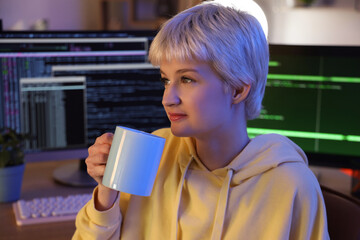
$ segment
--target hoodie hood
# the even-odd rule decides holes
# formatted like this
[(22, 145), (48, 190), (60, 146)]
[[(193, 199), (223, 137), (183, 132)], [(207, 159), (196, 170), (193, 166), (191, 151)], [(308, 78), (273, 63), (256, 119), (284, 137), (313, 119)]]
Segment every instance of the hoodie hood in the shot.
[[(278, 134), (267, 134), (257, 136), (250, 141), (240, 154), (238, 154), (228, 165), (223, 168), (214, 170), (213, 173), (219, 176), (225, 176), (228, 170), (232, 168), (233, 174), (231, 183), (236, 185), (249, 178), (263, 173), (284, 163), (291, 162), (302, 162), (308, 165), (308, 161), (306, 155), (303, 150), (288, 138)], [(191, 161), (196, 161), (198, 164), (203, 165), (197, 156), (195, 149), (195, 141), (190, 138), (186, 138), (184, 142), (188, 150), (187, 154), (179, 157), (179, 163), (182, 171), (187, 168)], [(188, 154), (188, 153), (190, 153), (190, 159)]]
[(284, 163), (297, 162), (301, 162), (308, 164), (307, 158), (303, 150), (288, 138), (284, 136), (276, 134), (269, 134), (265, 135), (260, 135), (252, 139), (244, 149), (227, 167), (234, 170), (234, 175), (232, 181), (233, 184), (238, 184), (247, 179), (263, 173)]

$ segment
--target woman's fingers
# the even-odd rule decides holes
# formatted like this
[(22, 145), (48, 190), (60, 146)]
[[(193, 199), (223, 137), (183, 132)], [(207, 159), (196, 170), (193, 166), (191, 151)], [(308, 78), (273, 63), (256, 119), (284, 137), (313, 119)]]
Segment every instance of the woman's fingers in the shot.
[(88, 150), (89, 156), (91, 156), (99, 154), (104, 154), (108, 155), (110, 150), (111, 145), (107, 144), (99, 144), (95, 143), (95, 144), (89, 147)]
[(111, 145), (113, 137), (113, 133), (105, 133), (96, 139), (95, 143), (91, 146), (90, 146), (88, 150), (89, 154), (85, 161), (87, 166), (87, 171), (89, 175), (93, 178), (99, 183), (101, 183), (104, 173), (107, 160)]
[(97, 138), (95, 142), (95, 144), (109, 144), (111, 145), (113, 138), (113, 133), (104, 133), (104, 134), (98, 137)]

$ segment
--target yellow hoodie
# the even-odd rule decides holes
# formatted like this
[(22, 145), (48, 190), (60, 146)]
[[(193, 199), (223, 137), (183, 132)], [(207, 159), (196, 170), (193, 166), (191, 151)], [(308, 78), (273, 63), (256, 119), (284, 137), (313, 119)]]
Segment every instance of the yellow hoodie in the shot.
[(318, 182), (308, 167), (306, 156), (300, 148), (287, 138), (281, 135), (271, 134), (258, 136), (251, 140), (244, 150), (226, 167), (210, 171), (203, 165), (196, 155), (193, 139), (174, 137), (169, 129), (160, 129), (153, 134), (166, 138), (165, 148), (151, 197), (143, 197), (122, 193), (112, 208), (104, 212), (97, 211), (92, 200), (79, 212), (76, 221), (77, 229), (72, 239), (127, 239), (131, 240), (144, 239), (164, 240), (183, 239), (197, 240), (202, 239), (223, 239), (227, 240), (242, 239), (248, 240), (299, 239), (329, 239), (327, 228), (326, 211), (321, 191)]

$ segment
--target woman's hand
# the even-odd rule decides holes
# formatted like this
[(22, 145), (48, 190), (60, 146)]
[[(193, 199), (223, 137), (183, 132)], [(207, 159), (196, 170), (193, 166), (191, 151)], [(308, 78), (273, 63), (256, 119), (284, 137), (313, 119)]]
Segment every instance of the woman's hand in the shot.
[(104, 211), (112, 207), (117, 196), (118, 192), (115, 190), (105, 187), (102, 182), (109, 153), (113, 138), (113, 133), (105, 133), (96, 139), (95, 143), (91, 146), (88, 150), (89, 155), (85, 161), (87, 166), (87, 171), (90, 176), (98, 183), (98, 190), (95, 196), (95, 208), (100, 211)]
[(105, 169), (106, 164), (113, 138), (113, 134), (111, 133), (105, 133), (96, 139), (95, 143), (91, 146), (89, 147), (88, 151), (89, 155), (85, 161), (87, 166), (87, 171), (90, 176), (99, 184), (101, 184)]

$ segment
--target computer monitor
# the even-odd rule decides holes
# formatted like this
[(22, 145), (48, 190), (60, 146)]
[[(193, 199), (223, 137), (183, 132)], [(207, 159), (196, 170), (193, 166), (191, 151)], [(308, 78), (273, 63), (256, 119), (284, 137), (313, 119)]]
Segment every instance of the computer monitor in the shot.
[(270, 59), (268, 79), (260, 118), (248, 122), (248, 133), (253, 136), (266, 133), (277, 133), (287, 136), (300, 146), (307, 153), (310, 164), (315, 165), (350, 168), (356, 169), (360, 168), (360, 46), (306, 46), (284, 45), (270, 45)]
[[(170, 125), (161, 104), (163, 87), (160, 81), (159, 69), (154, 67), (149, 63), (147, 58), (149, 46), (156, 32), (152, 31), (87, 32), (70, 32), (58, 31), (56, 32), (0, 32), (0, 53), (1, 79), (0, 94), (1, 99), (0, 114), (0, 128), (11, 127), (20, 132), (31, 134), (32, 138), (26, 142), (25, 149), (26, 153), (25, 158), (26, 162), (71, 159), (77, 158), (82, 159), (87, 158), (87, 149), (89, 145), (93, 144), (96, 138), (105, 132), (113, 132), (116, 126), (120, 125), (148, 132)], [(85, 171), (79, 173), (78, 166), (67, 165), (55, 171), (55, 177), (58, 181), (72, 185), (96, 184), (88, 179)], [(80, 169), (85, 170), (83, 159), (80, 163)]]
[[(0, 32), (0, 61), (1, 71), (0, 100), (0, 127), (11, 127), (23, 132), (31, 133), (34, 137), (26, 146), (26, 162), (71, 159), (77, 158), (82, 159), (87, 158), (87, 147), (93, 143), (96, 137), (107, 131), (113, 132), (117, 124), (149, 132), (170, 125), (161, 104), (163, 88), (159, 80), (159, 70), (151, 65), (147, 60), (149, 46), (156, 32), (152, 31), (123, 31), (120, 32)], [(360, 46), (314, 46), (270, 45), (270, 65), (262, 112), (259, 118), (248, 122), (248, 132), (251, 137), (265, 133), (279, 133), (289, 137), (307, 153), (310, 164), (360, 169), (360, 129), (358, 125), (360, 117), (359, 99), (360, 87)], [(73, 174), (74, 170), (64, 166), (60, 174), (55, 174), (58, 181), (67, 182), (57, 175)], [(70, 184), (83, 185), (69, 177)], [(84, 169), (84, 161), (80, 161), (81, 169)]]

